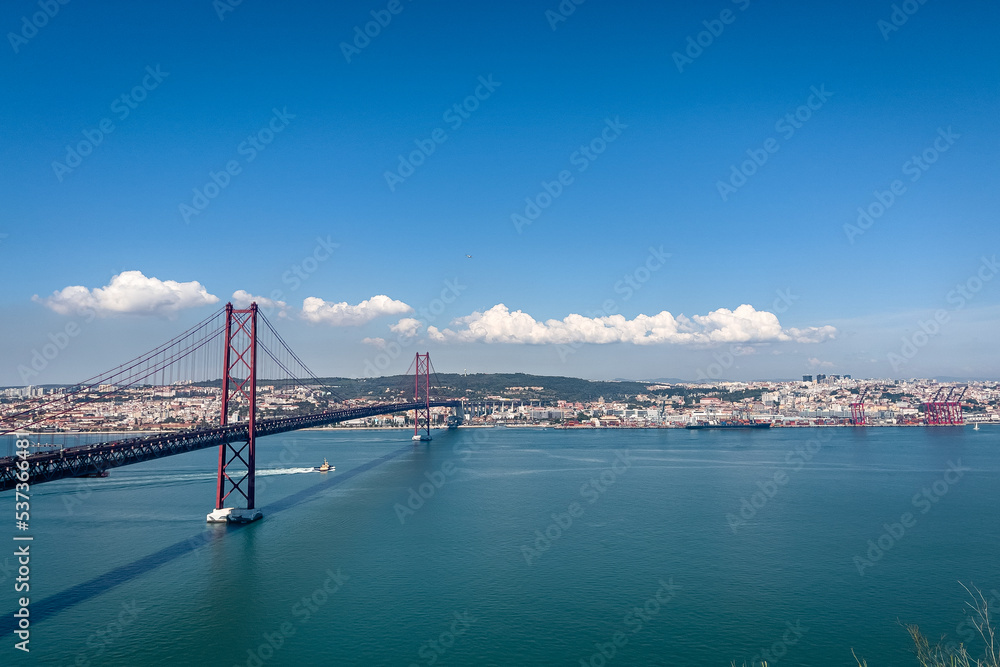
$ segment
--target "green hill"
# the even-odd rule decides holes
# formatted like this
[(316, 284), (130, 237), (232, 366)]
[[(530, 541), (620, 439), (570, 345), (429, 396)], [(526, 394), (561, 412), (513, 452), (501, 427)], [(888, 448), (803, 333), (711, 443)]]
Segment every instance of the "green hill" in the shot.
[[(577, 401), (592, 401), (602, 397), (607, 400), (621, 400), (647, 391), (645, 383), (625, 381), (594, 381), (562, 376), (544, 376), (519, 373), (490, 373), (468, 374), (436, 373), (431, 378), (432, 396), (483, 399), (493, 396), (525, 400), (540, 400), (547, 403), (558, 400)], [(357, 398), (379, 396), (413, 396), (414, 376), (397, 376), (372, 378), (323, 378), (343, 398)]]

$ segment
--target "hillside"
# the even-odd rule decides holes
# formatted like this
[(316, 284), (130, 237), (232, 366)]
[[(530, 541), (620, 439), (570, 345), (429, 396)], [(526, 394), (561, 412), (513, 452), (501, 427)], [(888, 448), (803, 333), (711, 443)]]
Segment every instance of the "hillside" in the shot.
[[(464, 397), (481, 399), (491, 396), (499, 396), (526, 400), (540, 400), (547, 403), (558, 400), (577, 401), (594, 401), (601, 397), (607, 400), (622, 400), (630, 396), (647, 392), (647, 384), (638, 382), (594, 381), (562, 376), (545, 376), (520, 373), (468, 374), (438, 373), (432, 376), (432, 395)], [(397, 376), (372, 378), (322, 378), (344, 398), (355, 398), (388, 395), (413, 394), (414, 376)]]

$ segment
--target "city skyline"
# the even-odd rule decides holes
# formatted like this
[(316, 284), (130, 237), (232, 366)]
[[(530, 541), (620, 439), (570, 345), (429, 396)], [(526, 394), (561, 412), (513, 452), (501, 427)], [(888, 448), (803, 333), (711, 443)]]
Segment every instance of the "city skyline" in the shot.
[(442, 372), (524, 372), (601, 379), (777, 379), (819, 373), (885, 378), (1000, 378), (994, 340), (1000, 314), (994, 181), (998, 92), (987, 86), (998, 51), (990, 32), (1000, 9), (977, 4), (846, 3), (833, 14), (815, 7), (776, 8), (741, 0), (696, 7), (607, 6), (528, 2), (505, 8), (404, 2), (332, 7), (183, 2), (167, 8), (112, 3), (98, 8), (61, 5), (38, 26), (38, 5), (11, 5), (0, 14), (9, 46), (0, 82), (20, 95), (0, 112), (9, 136), (0, 253), (4, 266), (1, 385), (72, 383), (154, 347), (225, 304), (256, 300), (318, 375), (357, 377), (405, 372), (415, 350), (429, 350)]

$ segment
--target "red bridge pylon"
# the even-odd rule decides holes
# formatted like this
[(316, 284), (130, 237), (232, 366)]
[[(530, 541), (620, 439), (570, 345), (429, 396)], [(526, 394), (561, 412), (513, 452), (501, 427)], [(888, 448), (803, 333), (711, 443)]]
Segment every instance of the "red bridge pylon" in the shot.
[[(420, 396), (421, 384), (421, 373), (423, 373), (424, 381), (423, 386), (424, 390), (425, 408), (414, 408), (414, 434), (411, 440), (418, 441), (432, 441), (430, 434), (430, 378), (431, 366), (430, 366), (429, 352), (423, 355), (416, 353), (415, 365), (416, 369), (415, 380), (414, 403), (421, 402)], [(425, 426), (424, 433), (420, 433), (420, 413), (423, 413)]]
[[(236, 421), (246, 409), (248, 429), (245, 441), (241, 438), (220, 445), (215, 510), (207, 516), (207, 522), (224, 522), (247, 523), (262, 518), (262, 514), (255, 506), (255, 457), (257, 334), (257, 305), (253, 302), (248, 309), (235, 309), (230, 302), (226, 307), (225, 343), (222, 381), (220, 426), (229, 426), (231, 410)], [(245, 505), (245, 507), (226, 507), (227, 500), (235, 491), (234, 501)]]

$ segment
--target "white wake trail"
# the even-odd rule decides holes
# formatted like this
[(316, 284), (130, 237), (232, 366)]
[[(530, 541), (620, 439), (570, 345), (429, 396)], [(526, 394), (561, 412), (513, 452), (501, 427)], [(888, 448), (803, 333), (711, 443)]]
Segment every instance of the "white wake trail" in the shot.
[(315, 472), (315, 469), (311, 467), (300, 467), (296, 468), (266, 469), (259, 469), (255, 472), (257, 476), (284, 475), (306, 473)]

